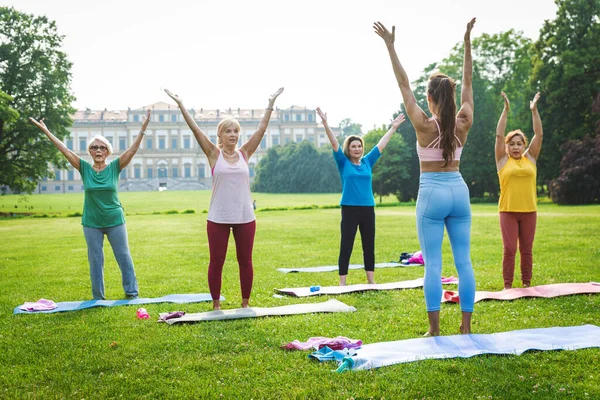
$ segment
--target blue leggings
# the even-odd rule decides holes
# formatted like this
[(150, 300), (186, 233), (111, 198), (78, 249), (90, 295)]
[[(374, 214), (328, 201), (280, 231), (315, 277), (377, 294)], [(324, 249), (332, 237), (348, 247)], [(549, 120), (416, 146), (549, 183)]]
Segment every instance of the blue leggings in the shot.
[(441, 274), (442, 266), (442, 244), (445, 226), (447, 230), (459, 279), (459, 294), (461, 310), (465, 312), (473, 312), (475, 292), (475, 282), (473, 270), (470, 258), (470, 241), (471, 213), (468, 188), (459, 172), (429, 172), (421, 174), (416, 210), (417, 229), (419, 241), (423, 255), (425, 264), (424, 290), (427, 312), (439, 311), (442, 294)]

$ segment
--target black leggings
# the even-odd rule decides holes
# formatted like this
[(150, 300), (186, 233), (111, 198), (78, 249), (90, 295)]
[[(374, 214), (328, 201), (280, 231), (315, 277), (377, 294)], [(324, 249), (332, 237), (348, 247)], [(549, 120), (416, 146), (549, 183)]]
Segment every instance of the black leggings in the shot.
[(339, 275), (347, 275), (349, 263), (352, 252), (357, 229), (359, 228), (361, 235), (365, 271), (374, 271), (375, 258), (374, 253), (375, 231), (375, 215), (373, 206), (341, 206), (342, 219), (341, 222), (341, 238), (340, 251), (338, 263), (339, 267)]

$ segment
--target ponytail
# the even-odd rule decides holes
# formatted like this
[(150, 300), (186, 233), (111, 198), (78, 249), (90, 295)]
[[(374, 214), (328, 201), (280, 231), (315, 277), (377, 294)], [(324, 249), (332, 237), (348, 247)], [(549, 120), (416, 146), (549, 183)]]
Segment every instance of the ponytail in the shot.
[(441, 73), (431, 77), (429, 83), (428, 92), (437, 107), (437, 111), (440, 122), (441, 135), (440, 146), (442, 149), (442, 155), (445, 163), (444, 168), (453, 161), (456, 147), (456, 143), (454, 139), (456, 124), (456, 115), (457, 109), (455, 99), (455, 90), (456, 84), (452, 79)]

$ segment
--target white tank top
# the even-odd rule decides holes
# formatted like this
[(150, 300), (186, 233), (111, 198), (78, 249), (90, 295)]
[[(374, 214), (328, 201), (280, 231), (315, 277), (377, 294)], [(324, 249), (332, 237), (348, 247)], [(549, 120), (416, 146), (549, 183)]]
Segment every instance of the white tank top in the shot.
[(207, 219), (215, 223), (241, 224), (250, 222), (255, 220), (250, 189), (249, 168), (241, 152), (237, 149), (238, 157), (238, 161), (232, 164), (224, 159), (221, 149), (212, 172), (212, 194)]

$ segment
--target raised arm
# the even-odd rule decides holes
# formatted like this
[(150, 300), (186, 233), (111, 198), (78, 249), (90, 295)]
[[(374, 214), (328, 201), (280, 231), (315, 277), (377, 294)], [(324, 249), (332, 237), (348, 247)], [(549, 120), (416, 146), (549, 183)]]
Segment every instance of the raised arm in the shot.
[(204, 153), (207, 156), (210, 166), (213, 167), (218, 157), (218, 147), (210, 141), (204, 133), (198, 126), (193, 118), (184, 106), (181, 99), (176, 95), (166, 89), (164, 89), (167, 95), (168, 95), (175, 101), (183, 115), (184, 119), (191, 130)]
[(472, 18), (467, 25), (464, 37), (464, 49), (463, 70), (461, 96), (461, 107), (458, 113), (457, 117), (462, 123), (462, 128), (468, 131), (473, 123), (474, 105), (472, 83), (472, 73), (473, 67), (471, 49), (471, 31), (476, 21), (476, 18)]
[(377, 145), (379, 149), (380, 153), (384, 150), (392, 136), (396, 131), (401, 124), (405, 121), (405, 116), (401, 113), (392, 121), (390, 129), (386, 132), (386, 133), (380, 140)]
[(504, 107), (501, 115), (498, 122), (496, 131), (495, 152), (495, 159), (498, 171), (500, 170), (506, 161), (508, 156), (507, 156), (505, 148), (505, 134), (507, 122), (508, 114), (510, 110), (510, 105), (509, 100), (506, 94), (503, 91), (501, 94), (504, 100)]
[(385, 26), (380, 22), (374, 22), (375, 33), (383, 39), (386, 45), (390, 58), (395, 76), (402, 95), (404, 104), (409, 118), (418, 131), (424, 127), (428, 118), (424, 111), (420, 108), (412, 91), (408, 77), (403, 67), (400, 62), (394, 46), (395, 36), (395, 26), (392, 27), (392, 32), (389, 32)]
[(151, 111), (148, 109), (147, 114), (143, 119), (142, 126), (138, 134), (133, 142), (127, 150), (122, 153), (119, 157), (119, 168), (122, 170), (129, 164), (139, 148), (139, 147), (144, 135), (150, 120)]
[(534, 135), (532, 139), (526, 154), (530, 156), (535, 160), (537, 160), (541, 150), (543, 135), (543, 131), (541, 119), (537, 107), (537, 103), (540, 97), (539, 91), (530, 102), (530, 108), (532, 112), (533, 126)]
[(247, 161), (252, 155), (258, 147), (264, 135), (270, 120), (273, 109), (274, 104), (278, 96), (283, 92), (284, 88), (280, 87), (273, 95), (271, 95), (268, 101), (268, 105), (256, 131), (252, 135), (247, 141), (247, 142), (242, 145), (240, 149), (244, 155)]
[(331, 130), (328, 124), (327, 117), (326, 113), (323, 113), (321, 109), (317, 107), (316, 111), (319, 116), (324, 127), (329, 140), (332, 146), (333, 152), (337, 152), (339, 148), (339, 143), (337, 139)]
[(30, 121), (40, 129), (63, 155), (65, 156), (68, 161), (75, 169), (80, 170), (80, 158), (72, 151), (67, 148), (64, 143), (52, 134), (47, 128), (45, 124), (42, 119), (38, 121), (30, 117)]

